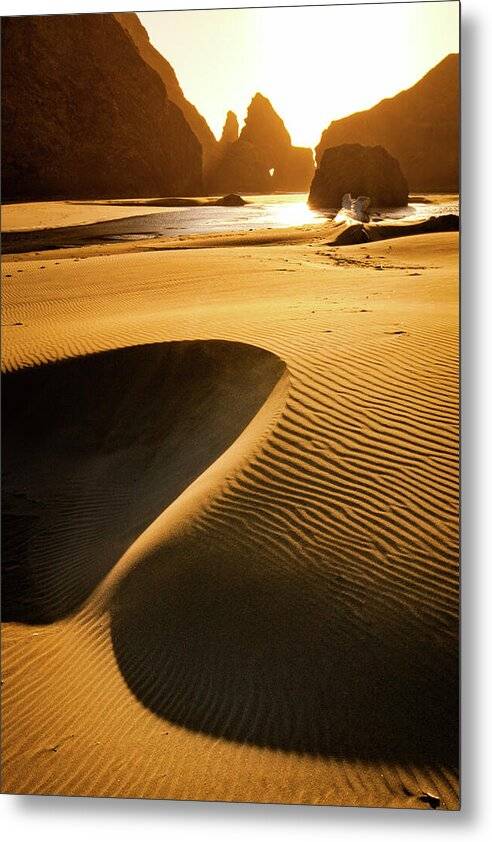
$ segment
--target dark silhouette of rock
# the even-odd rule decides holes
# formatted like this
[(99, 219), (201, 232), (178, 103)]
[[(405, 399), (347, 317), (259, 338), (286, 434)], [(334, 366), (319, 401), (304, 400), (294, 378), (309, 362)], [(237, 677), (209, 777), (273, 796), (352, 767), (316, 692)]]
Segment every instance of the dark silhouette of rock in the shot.
[[(382, 223), (372, 223), (364, 224), (359, 222), (347, 220), (339, 223), (331, 223), (329, 237), (325, 245), (351, 245), (370, 242), (375, 242), (387, 239), (431, 233), (459, 231), (459, 216), (452, 214), (433, 216), (420, 222), (401, 221), (394, 224)], [(376, 265), (376, 269), (384, 269)]]
[(190, 127), (202, 146), (204, 177), (215, 163), (218, 155), (218, 144), (216, 139), (205, 119), (198, 111), (185, 97), (180, 86), (174, 70), (171, 65), (158, 51), (151, 43), (146, 30), (135, 13), (115, 13), (115, 17), (128, 33), (134, 42), (143, 60), (158, 73), (165, 85), (170, 100), (178, 106)]
[(239, 126), (237, 117), (235, 113), (231, 111), (228, 111), (219, 143), (223, 148), (229, 144), (237, 142), (239, 135)]
[(211, 187), (215, 190), (237, 190), (262, 193), (274, 190), (297, 191), (306, 191), (309, 187), (314, 171), (313, 153), (310, 149), (292, 146), (290, 136), (283, 122), (266, 97), (257, 92), (253, 98), (248, 108), (245, 124), (237, 140), (233, 141), (237, 130), (237, 119), (232, 112), (228, 113), (220, 144), (222, 155), (210, 180)]
[(336, 234), (329, 244), (340, 245), (354, 245), (369, 242), (370, 240), (369, 234), (362, 223), (357, 223), (342, 226), (340, 233)]
[(377, 207), (405, 206), (408, 201), (408, 185), (397, 160), (393, 157), (381, 146), (370, 147), (357, 144), (343, 144), (325, 150), (312, 182), (309, 198), (309, 203), (312, 207), (337, 209), (341, 207), (344, 193), (370, 197), (372, 206)]
[(269, 162), (263, 151), (251, 143), (246, 141), (239, 140), (234, 143), (230, 144), (218, 164), (210, 180), (210, 186), (215, 193), (227, 193), (250, 192), (267, 193), (272, 191), (272, 178), (269, 171)]
[(273, 170), (272, 175), (272, 189), (292, 191), (308, 190), (314, 171), (313, 153), (310, 149), (292, 146), (290, 135), (281, 119), (267, 98), (258, 93), (253, 98), (248, 109), (245, 125), (240, 135), (240, 140), (252, 143), (262, 151), (268, 163), (269, 170)]
[(3, 18), (2, 25), (2, 198), (14, 200), (64, 198), (126, 197), (200, 193), (202, 188), (202, 160), (200, 144), (179, 109), (169, 98), (161, 78), (141, 57), (132, 39), (112, 14), (58, 15)]
[(308, 190), (314, 174), (314, 161), (312, 149), (301, 147), (291, 147), (287, 152), (283, 160), (280, 161), (274, 169), (273, 179), (274, 185), (274, 189), (295, 192), (304, 192)]
[(316, 151), (319, 163), (326, 148), (346, 143), (359, 143), (369, 145), (381, 145), (397, 158), (412, 191), (443, 192), (457, 192), (459, 188), (459, 55), (450, 54), (413, 86), (391, 98), (383, 100), (372, 108), (332, 122), (323, 133)]
[(243, 206), (246, 204), (245, 200), (237, 194), (232, 193), (225, 196), (215, 201), (214, 204), (218, 206), (230, 207)]
[(248, 108), (245, 124), (238, 139), (252, 144), (262, 150), (271, 168), (277, 167), (291, 149), (291, 138), (283, 122), (274, 109), (268, 99), (259, 93), (256, 93)]

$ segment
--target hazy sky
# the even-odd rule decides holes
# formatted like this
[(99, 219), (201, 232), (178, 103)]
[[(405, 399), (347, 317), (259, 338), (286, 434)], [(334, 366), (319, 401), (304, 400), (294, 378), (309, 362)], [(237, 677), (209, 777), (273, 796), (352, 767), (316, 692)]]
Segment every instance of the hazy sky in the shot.
[(322, 131), (332, 120), (371, 106), (413, 84), (450, 52), (458, 52), (459, 3), (454, 1), (370, 5), (139, 13), (154, 45), (173, 65), (185, 95), (201, 112), (216, 135), (220, 136), (227, 110), (235, 110), (241, 125), (252, 96), (258, 91), (268, 97), (284, 121), (296, 145), (315, 146)]

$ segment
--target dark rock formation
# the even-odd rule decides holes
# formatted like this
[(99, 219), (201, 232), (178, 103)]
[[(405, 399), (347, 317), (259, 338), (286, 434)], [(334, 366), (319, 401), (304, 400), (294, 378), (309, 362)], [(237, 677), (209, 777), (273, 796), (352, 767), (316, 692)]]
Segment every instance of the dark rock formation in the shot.
[(200, 144), (179, 109), (169, 98), (161, 78), (141, 57), (133, 41), (112, 14), (89, 14), (3, 18), (2, 25), (2, 198), (11, 200), (196, 194), (202, 189), (202, 168)]
[(412, 190), (432, 192), (457, 192), (459, 188), (459, 56), (451, 53), (412, 87), (389, 99), (384, 100), (370, 109), (333, 122), (323, 133), (316, 151), (319, 163), (326, 148), (346, 143), (359, 143), (369, 145), (381, 145), (397, 158)]
[(296, 192), (304, 192), (308, 190), (314, 174), (314, 162), (312, 149), (301, 147), (291, 147), (286, 153), (284, 158), (277, 165), (274, 169), (273, 181), (274, 183), (274, 189)]
[(228, 111), (219, 143), (222, 148), (227, 146), (227, 144), (235, 143), (239, 137), (239, 126), (236, 114), (232, 111)]
[(378, 207), (405, 206), (408, 201), (408, 185), (401, 171), (398, 161), (381, 146), (369, 147), (358, 144), (344, 144), (326, 149), (314, 176), (309, 196), (309, 203), (312, 207), (337, 209), (341, 207), (343, 195), (347, 193), (370, 197), (372, 206)]
[(328, 238), (325, 245), (351, 245), (369, 242), (375, 242), (387, 239), (431, 233), (454, 232), (459, 232), (459, 216), (454, 214), (448, 214), (439, 216), (433, 216), (425, 220), (418, 222), (401, 221), (394, 224), (382, 223), (370, 223), (366, 224), (346, 221), (338, 224), (332, 222), (329, 229)]
[(268, 164), (268, 169), (273, 170), (272, 177), (272, 189), (292, 191), (303, 191), (308, 189), (314, 172), (313, 154), (310, 149), (292, 146), (290, 136), (282, 120), (276, 112), (267, 98), (258, 93), (253, 98), (249, 106), (244, 127), (240, 135), (240, 140), (249, 142), (261, 150)]
[(283, 122), (273, 108), (269, 100), (260, 94), (256, 93), (248, 108), (245, 124), (238, 139), (252, 144), (263, 151), (270, 168), (275, 168), (283, 161), (291, 147), (291, 138)]
[(211, 177), (210, 186), (214, 193), (249, 192), (267, 193), (272, 191), (272, 178), (269, 171), (269, 162), (262, 150), (247, 141), (240, 140), (229, 145)]
[(198, 111), (185, 97), (180, 86), (174, 70), (171, 65), (150, 42), (147, 32), (136, 13), (115, 13), (114, 16), (125, 29), (133, 40), (143, 60), (158, 73), (165, 85), (169, 99), (178, 106), (190, 127), (202, 146), (204, 175), (206, 176), (210, 168), (215, 164), (218, 154), (218, 144), (216, 139), (205, 119)]
[(225, 196), (216, 200), (213, 204), (216, 206), (231, 207), (238, 207), (243, 206), (247, 203), (242, 197), (237, 194), (232, 193)]
[(292, 146), (290, 136), (282, 120), (275, 111), (267, 98), (258, 93), (253, 98), (249, 106), (245, 124), (236, 142), (232, 142), (237, 129), (237, 119), (233, 113), (229, 111), (220, 144), (221, 157), (210, 179), (210, 185), (215, 191), (231, 190), (263, 193), (274, 190), (297, 191), (308, 191), (314, 171), (314, 166), (312, 150), (305, 148)]

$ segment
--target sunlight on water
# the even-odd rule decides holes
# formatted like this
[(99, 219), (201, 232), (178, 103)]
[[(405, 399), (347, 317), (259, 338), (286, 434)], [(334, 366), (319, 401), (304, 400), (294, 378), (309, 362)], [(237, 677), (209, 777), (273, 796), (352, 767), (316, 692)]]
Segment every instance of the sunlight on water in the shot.
[[(271, 230), (321, 224), (334, 217), (334, 212), (311, 209), (307, 203), (308, 195), (304, 193), (279, 194), (245, 195), (246, 205), (238, 207), (227, 207), (213, 206), (170, 208), (146, 216), (111, 221), (99, 226), (99, 234), (112, 240), (128, 240), (149, 237), (169, 237), (219, 233), (243, 233), (261, 230)], [(431, 197), (417, 197), (406, 207), (390, 209), (370, 209), (371, 221), (398, 220), (420, 221), (431, 216), (446, 213), (458, 213), (458, 197), (454, 195), (435, 195)], [(93, 227), (92, 236), (96, 235)]]
[(383, 209), (371, 208), (370, 211), (372, 221), (377, 221), (380, 219), (406, 220), (416, 222), (422, 221), (432, 216), (439, 216), (447, 214), (454, 214), (459, 215), (459, 196), (456, 194), (428, 194), (424, 197), (412, 196), (411, 195), (408, 206), (390, 209)]
[[(335, 212), (310, 209), (307, 203), (308, 195), (304, 193), (245, 195), (246, 205), (227, 207), (210, 205), (204, 206), (162, 208), (153, 213), (137, 217), (133, 216), (87, 225), (87, 235), (93, 238), (115, 242), (161, 237), (185, 237), (190, 235), (222, 233), (244, 233), (262, 230), (271, 230), (323, 224), (335, 216)], [(455, 194), (411, 197), (411, 201), (407, 207), (388, 209), (369, 209), (371, 221), (376, 223), (388, 220), (405, 220), (418, 222), (431, 216), (438, 216), (444, 213), (459, 213), (459, 197)], [(83, 232), (79, 230), (78, 237), (83, 236)]]
[(275, 227), (288, 227), (319, 223), (326, 221), (326, 215), (319, 211), (314, 210), (309, 207), (306, 201), (300, 201), (298, 202), (288, 202), (281, 204), (274, 204), (269, 209), (269, 214)]

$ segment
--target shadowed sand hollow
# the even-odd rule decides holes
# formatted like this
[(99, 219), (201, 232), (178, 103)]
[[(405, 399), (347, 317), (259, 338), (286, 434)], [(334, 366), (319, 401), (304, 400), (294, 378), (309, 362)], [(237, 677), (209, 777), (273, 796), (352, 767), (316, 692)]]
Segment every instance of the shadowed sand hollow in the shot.
[(285, 370), (285, 365), (274, 355), (252, 345), (217, 341), (187, 341), (152, 344), (99, 353), (8, 373), (3, 378), (4, 479), (3, 490), (4, 529), (3, 619), (42, 623), (61, 618), (78, 607), (142, 530), (228, 447), (257, 412)]
[(208, 511), (194, 524), (179, 515), (160, 532), (159, 546), (139, 546), (138, 562), (111, 594), (110, 605), (112, 643), (119, 666), (132, 692), (153, 712), (180, 725), (231, 740), (302, 753), (363, 760), (396, 761), (403, 756), (415, 763), (455, 763), (457, 677), (440, 644), (422, 644), (407, 632), (405, 611), (392, 625), (403, 642), (393, 649), (389, 640), (375, 639), (356, 623), (344, 600), (343, 586), (330, 571), (306, 571), (294, 559), (274, 558), (274, 546), (258, 546), (255, 551), (242, 539), (240, 527), (221, 544), (213, 535), (213, 511)]

